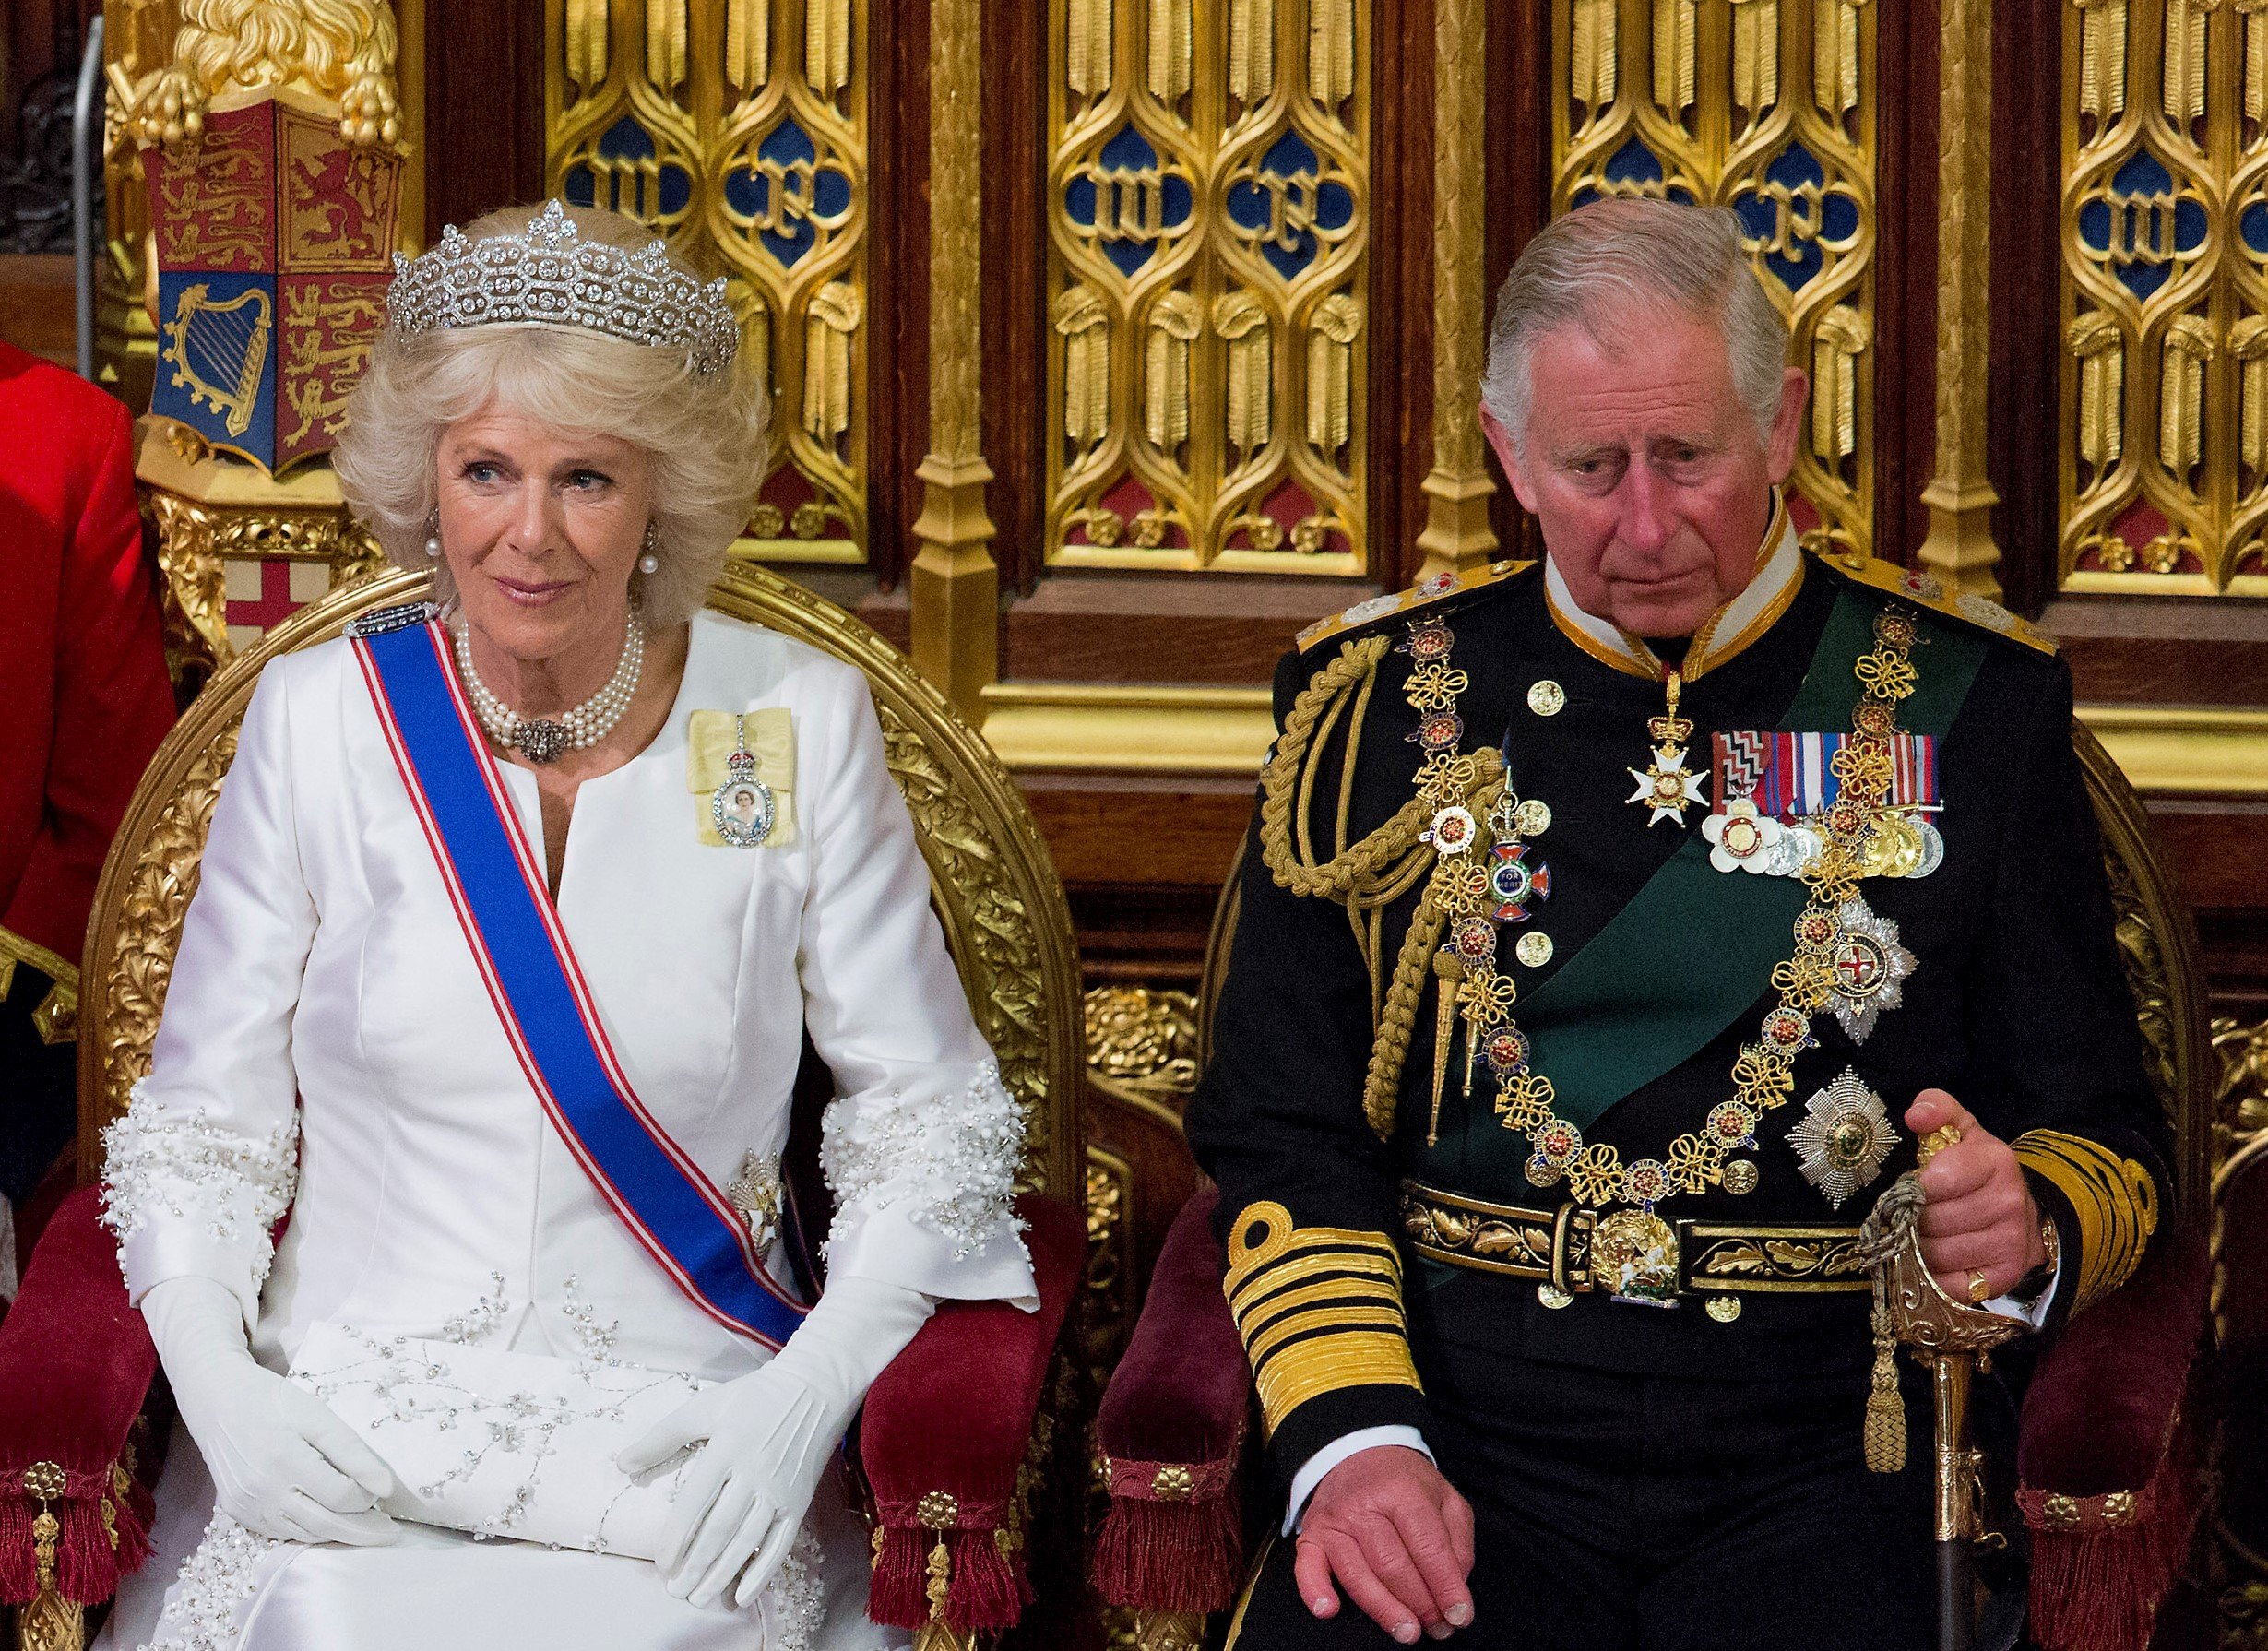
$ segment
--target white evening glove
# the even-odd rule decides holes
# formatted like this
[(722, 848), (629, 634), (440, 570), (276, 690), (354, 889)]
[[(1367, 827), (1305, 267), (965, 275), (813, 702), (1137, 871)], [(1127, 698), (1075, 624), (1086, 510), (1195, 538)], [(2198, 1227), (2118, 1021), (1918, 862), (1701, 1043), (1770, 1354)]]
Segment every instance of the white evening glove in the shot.
[(258, 1364), (250, 1352), (239, 1300), (224, 1284), (208, 1277), (184, 1275), (155, 1285), (142, 1298), (141, 1308), (184, 1424), (212, 1474), (219, 1510), (259, 1534), (306, 1543), (389, 1544), (399, 1535), (395, 1521), (376, 1508), (377, 1498), (391, 1493), (395, 1479), (385, 1463), (320, 1397)]
[(788, 1553), (831, 1455), (873, 1380), (912, 1339), (934, 1310), (934, 1301), (920, 1292), (867, 1277), (833, 1281), (774, 1360), (750, 1374), (707, 1388), (674, 1410), (617, 1459), (624, 1471), (636, 1476), (662, 1463), (689, 1444), (707, 1441), (686, 1475), (658, 1558), (670, 1594), (704, 1607), (731, 1588), (736, 1608), (751, 1603)]

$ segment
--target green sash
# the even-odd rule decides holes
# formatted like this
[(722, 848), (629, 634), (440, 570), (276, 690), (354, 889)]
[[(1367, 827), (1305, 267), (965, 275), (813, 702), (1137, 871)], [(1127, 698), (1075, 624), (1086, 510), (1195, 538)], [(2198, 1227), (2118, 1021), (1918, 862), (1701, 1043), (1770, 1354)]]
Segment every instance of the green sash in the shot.
[[(1606, 1110), (1701, 1050), (1766, 993), (1774, 968), (1793, 954), (1793, 924), (1807, 902), (1809, 888), (1799, 878), (1719, 873), (1709, 865), (1709, 846), (1696, 831), (1601, 931), (1514, 1012), (1531, 1043), (1532, 1068), (1552, 1081), (1556, 1114), (1586, 1130)], [(1877, 602), (1846, 588), (1837, 598), (1807, 673), (1780, 725), (1782, 730), (1846, 730), (1860, 695), (1854, 664), (1870, 647)], [(1962, 706), (1984, 654), (1982, 641), (1918, 617), (1918, 689), (1899, 707), (1904, 730), (1942, 738)], [(1666, 956), (1689, 965), (1673, 981), (1664, 979)]]

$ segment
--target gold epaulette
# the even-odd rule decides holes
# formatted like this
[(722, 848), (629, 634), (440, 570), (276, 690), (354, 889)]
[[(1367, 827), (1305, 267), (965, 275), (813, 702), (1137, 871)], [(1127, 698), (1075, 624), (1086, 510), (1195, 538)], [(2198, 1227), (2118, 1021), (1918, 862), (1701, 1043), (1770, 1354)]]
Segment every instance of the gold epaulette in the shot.
[(1267, 1430), (1271, 1436), (1292, 1409), (1324, 1394), (1360, 1386), (1397, 1385), (1422, 1390), (1409, 1348), (1401, 1292), (1402, 1265), (1394, 1242), (1383, 1232), (1297, 1225), (1282, 1204), (1260, 1201), (1243, 1208), (1230, 1235), (1224, 1289), (1252, 1365)]
[(1407, 613), (1447, 597), (1464, 594), (1516, 576), (1538, 564), (1532, 560), (1501, 560), (1458, 572), (1442, 572), (1401, 592), (1378, 596), (1354, 604), (1337, 615), (1315, 622), (1298, 634), (1294, 646), (1302, 652), (1348, 631), (1385, 618)]
[(1815, 552), (1829, 566), (1867, 587), (1907, 600), (1938, 614), (1983, 628), (2046, 654), (2056, 654), (2059, 645), (2050, 635), (1984, 597), (1950, 591), (1937, 576), (1920, 569), (1910, 569), (1856, 552)]
[(2083, 1309), (2122, 1285), (2138, 1265), (2158, 1221), (2158, 1191), (2150, 1171), (2140, 1162), (2121, 1156), (2090, 1138), (2042, 1128), (2022, 1133), (2012, 1145), (2020, 1164), (2054, 1186), (2072, 1206), (2080, 1236), (2072, 1311)]
[(52, 984), (31, 1015), (32, 1025), (46, 1043), (53, 1045), (71, 1041), (75, 1036), (79, 981), (79, 968), (61, 956), (0, 926), (0, 1000), (6, 1000), (12, 990), (18, 964), (27, 964), (47, 976)]

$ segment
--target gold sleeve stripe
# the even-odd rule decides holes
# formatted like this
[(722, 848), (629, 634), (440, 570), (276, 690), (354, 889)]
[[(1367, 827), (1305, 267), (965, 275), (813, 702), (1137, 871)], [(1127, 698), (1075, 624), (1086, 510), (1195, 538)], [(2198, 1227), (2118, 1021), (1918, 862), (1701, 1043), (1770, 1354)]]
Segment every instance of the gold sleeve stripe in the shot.
[(1420, 1388), (1406, 1336), (1397, 1331), (1347, 1330), (1291, 1345), (1273, 1358), (1255, 1376), (1267, 1430), (1271, 1435), (1298, 1406), (1332, 1392), (1363, 1385), (1399, 1385)]
[(1289, 1312), (1324, 1302), (1349, 1301), (1372, 1301), (1383, 1302), (1397, 1315), (1401, 1311), (1400, 1292), (1388, 1280), (1343, 1277), (1326, 1279), (1273, 1295), (1249, 1312), (1236, 1313), (1241, 1332), (1248, 1340)]
[(2021, 1134), (2013, 1145), (2019, 1162), (2052, 1183), (2069, 1200), (2077, 1219), (2081, 1241), (2073, 1311), (2082, 1309), (2118, 1288), (2131, 1276), (2157, 1224), (2158, 1192), (2148, 1170), (2134, 1159), (2125, 1158), (2088, 1138), (2056, 1131), (2036, 1129)]
[(1299, 1256), (1273, 1265), (1248, 1279), (1229, 1293), (1230, 1307), (1241, 1316), (1272, 1296), (1304, 1282), (1334, 1276), (1385, 1279), (1398, 1291), (1400, 1279), (1398, 1259), (1387, 1259), (1360, 1252), (1332, 1251)]
[(1248, 1357), (1257, 1372), (1265, 1372), (1274, 1356), (1285, 1355), (1303, 1345), (1302, 1338), (1312, 1336), (1338, 1336), (1350, 1327), (1389, 1333), (1406, 1338), (1406, 1324), (1401, 1313), (1394, 1308), (1353, 1304), (1318, 1308), (1285, 1320), (1248, 1339)]
[(1330, 1392), (1363, 1385), (1420, 1386), (1407, 1342), (1401, 1300), (1401, 1262), (1393, 1241), (1376, 1230), (1298, 1227), (1281, 1203), (1260, 1202), (1244, 1208), (1230, 1232), (1224, 1292), (1237, 1318), (1254, 1372), (1267, 1430), (1272, 1434), (1296, 1407)]

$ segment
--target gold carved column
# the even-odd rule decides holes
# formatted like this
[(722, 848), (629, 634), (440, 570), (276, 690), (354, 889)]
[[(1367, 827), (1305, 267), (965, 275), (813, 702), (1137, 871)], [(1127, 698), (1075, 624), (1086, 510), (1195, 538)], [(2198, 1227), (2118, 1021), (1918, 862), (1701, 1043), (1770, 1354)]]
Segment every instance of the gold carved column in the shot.
[(1918, 558), (1955, 591), (1998, 600), (2000, 552), (1991, 537), (1991, 510), (2000, 501), (1986, 470), (1986, 412), (1989, 367), (1991, 125), (1991, 0), (1941, 0), (1938, 304), (1936, 351), (1936, 451), (1934, 473), (1921, 493), (1931, 523)]
[(1647, 196), (1729, 207), (1740, 219), (1762, 285), (1791, 323), (1795, 357), (1812, 377), (1811, 410), (1791, 481), (1791, 511), (1806, 542), (1868, 553), (1874, 543), (1874, 323), (1877, 147), (1876, 17), (1882, 0), (1552, 0), (1553, 211), (1564, 211), (1603, 196)]
[(998, 571), (990, 548), (994, 533), (983, 496), (992, 473), (981, 456), (981, 342), (980, 330), (981, 73), (979, 0), (932, 0), (930, 24), (930, 447), (917, 473), (923, 483), (923, 508), (913, 528), (919, 544), (909, 573), (913, 658), (925, 675), (973, 719), (980, 719), (980, 693), (998, 676)]
[(1434, 158), (1434, 466), (1422, 484), (1429, 500), (1427, 526), (1418, 540), (1427, 575), (1479, 564), (1493, 556), (1499, 543), (1488, 521), (1488, 501), (1496, 490), (1484, 467), (1478, 410), (1486, 324), (1482, 270), (1485, 185), (1481, 133), (1484, 122), (1486, 27), (1483, 0), (1436, 0), (1436, 101)]

